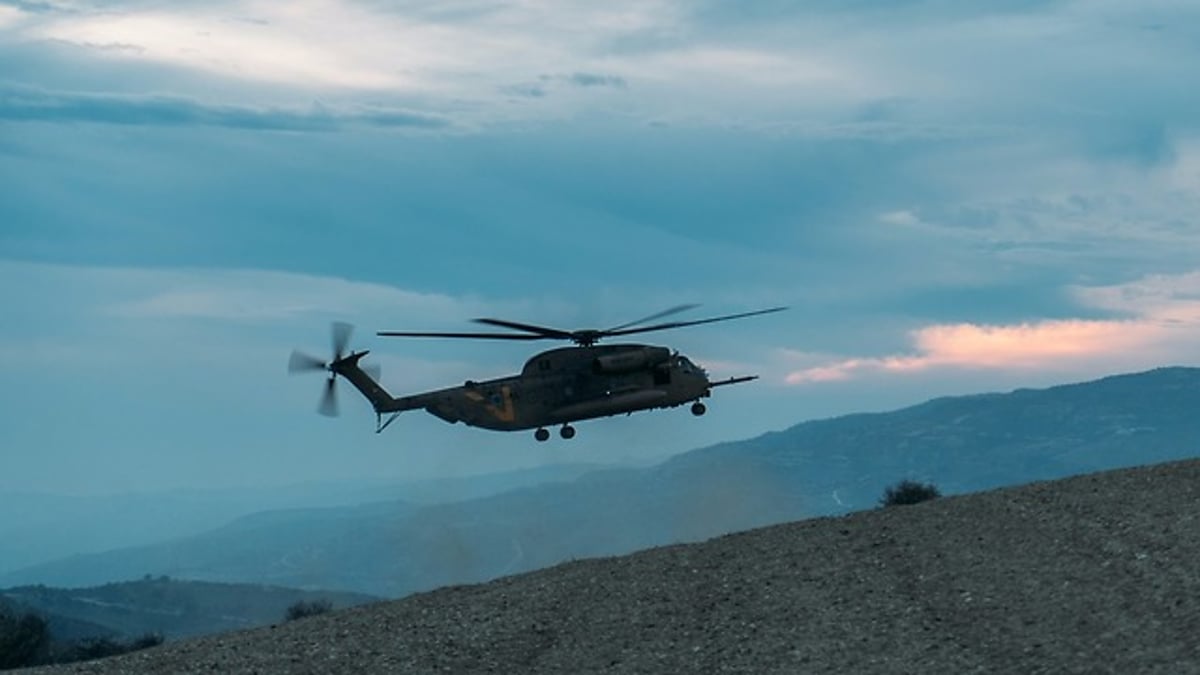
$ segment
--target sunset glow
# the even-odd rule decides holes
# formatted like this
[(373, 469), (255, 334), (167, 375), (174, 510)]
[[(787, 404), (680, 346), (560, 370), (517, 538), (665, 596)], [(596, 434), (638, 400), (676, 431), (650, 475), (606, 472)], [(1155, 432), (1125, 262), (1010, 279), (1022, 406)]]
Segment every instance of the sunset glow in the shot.
[(1106, 321), (1064, 320), (1011, 325), (978, 325), (969, 323), (934, 325), (914, 331), (912, 337), (915, 353), (877, 358), (851, 358), (825, 365), (798, 370), (789, 374), (785, 380), (791, 384), (844, 380), (864, 372), (916, 372), (936, 368), (1000, 369), (1043, 368), (1076, 362), (1135, 349), (1146, 349), (1165, 337), (1168, 327), (1152, 321)]

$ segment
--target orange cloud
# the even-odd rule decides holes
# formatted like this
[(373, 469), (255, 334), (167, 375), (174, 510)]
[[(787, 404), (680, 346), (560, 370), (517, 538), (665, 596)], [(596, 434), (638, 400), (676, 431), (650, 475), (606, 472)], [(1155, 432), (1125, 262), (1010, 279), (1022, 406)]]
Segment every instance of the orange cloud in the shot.
[(941, 325), (920, 329), (915, 335), (917, 348), (931, 361), (940, 364), (988, 367), (1039, 366), (1058, 360), (1090, 357), (1113, 351), (1119, 352), (1151, 342), (1163, 331), (1153, 323), (1129, 321), (1102, 321), (1064, 320), (1005, 326), (980, 326), (972, 324)]
[(928, 326), (912, 332), (915, 354), (876, 358), (854, 358), (794, 371), (785, 378), (791, 384), (844, 380), (864, 372), (912, 372), (944, 367), (986, 369), (1051, 368), (1149, 348), (1163, 339), (1169, 328), (1158, 321), (1118, 321), (1057, 320), (1013, 325), (979, 325), (967, 323)]

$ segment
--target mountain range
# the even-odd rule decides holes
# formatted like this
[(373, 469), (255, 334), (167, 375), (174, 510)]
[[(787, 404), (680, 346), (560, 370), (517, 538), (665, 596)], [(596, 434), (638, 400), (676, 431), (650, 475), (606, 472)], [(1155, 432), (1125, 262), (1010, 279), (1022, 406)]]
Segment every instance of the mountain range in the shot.
[(550, 481), (566, 480), (603, 467), (598, 465), (579, 463), (552, 465), (479, 475), (408, 481), (361, 480), (245, 488), (171, 491), (84, 496), (13, 492), (0, 493), (0, 574), (73, 555), (145, 545), (207, 532), (246, 515), (267, 511), (322, 508), (386, 501), (405, 501), (419, 506), (476, 498)]
[(1175, 367), (1044, 389), (937, 399), (897, 411), (812, 421), (740, 442), (725, 443), (685, 453), (653, 467), (600, 470), (452, 503), (422, 505), (392, 499), (354, 506), (263, 512), (203, 533), (158, 543), (72, 557), (3, 574), (0, 584), (93, 585), (150, 575), (218, 582), (246, 582), (306, 588), (330, 588), (393, 598), (446, 585), (482, 581), (574, 559), (622, 554), (659, 545), (695, 541), (764, 525), (873, 508), (886, 488), (905, 478), (931, 482), (950, 495), (1098, 471), (1193, 457), (1200, 452), (1200, 369)]

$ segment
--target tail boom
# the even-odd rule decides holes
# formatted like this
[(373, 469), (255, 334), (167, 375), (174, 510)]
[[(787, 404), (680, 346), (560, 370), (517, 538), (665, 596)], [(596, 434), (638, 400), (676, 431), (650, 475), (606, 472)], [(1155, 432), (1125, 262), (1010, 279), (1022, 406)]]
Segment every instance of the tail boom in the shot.
[(370, 352), (365, 351), (359, 352), (354, 352), (330, 364), (328, 370), (343, 377), (353, 385), (372, 405), (377, 414), (396, 413), (423, 407), (411, 397), (394, 397), (359, 367), (359, 361)]

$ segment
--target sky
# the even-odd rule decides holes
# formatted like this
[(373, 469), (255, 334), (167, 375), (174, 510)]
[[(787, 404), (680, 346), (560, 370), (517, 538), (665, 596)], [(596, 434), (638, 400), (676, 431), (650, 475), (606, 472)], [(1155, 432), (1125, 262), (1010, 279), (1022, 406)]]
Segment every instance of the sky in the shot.
[[(814, 418), (898, 408), (940, 396), (1045, 386), (1164, 366), (1200, 364), (1200, 6), (1192, 0), (957, 2), (947, 0), (503, 2), (0, 0), (0, 490), (93, 494), (473, 474), (560, 462), (645, 463), (716, 442), (748, 438)], [(331, 320), (355, 323), (354, 348), (370, 349), (392, 394), (411, 393), (515, 372), (543, 343), (451, 342), (376, 338), (377, 330), (472, 330), (471, 318), (495, 317), (568, 329), (613, 326), (683, 303), (700, 303), (681, 320), (787, 305), (788, 312), (640, 336), (681, 351), (720, 377), (758, 373), (757, 382), (716, 390), (702, 419), (683, 408), (582, 423), (571, 442), (455, 426), (411, 412), (377, 436), (369, 406), (343, 385), (338, 420), (315, 415), (322, 377), (285, 374), (291, 349), (327, 352)]]

